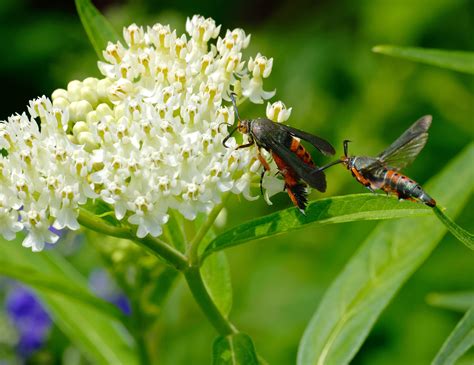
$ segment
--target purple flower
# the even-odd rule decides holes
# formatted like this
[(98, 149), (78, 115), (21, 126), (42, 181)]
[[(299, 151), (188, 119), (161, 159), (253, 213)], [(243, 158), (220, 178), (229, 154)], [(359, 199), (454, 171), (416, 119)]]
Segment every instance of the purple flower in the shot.
[(26, 358), (34, 352), (42, 347), (47, 340), (52, 323), (50, 318), (37, 297), (31, 290), (19, 285), (15, 285), (9, 292), (6, 298), (5, 304), (7, 312), (18, 332), (20, 337), (17, 347), (20, 356)]

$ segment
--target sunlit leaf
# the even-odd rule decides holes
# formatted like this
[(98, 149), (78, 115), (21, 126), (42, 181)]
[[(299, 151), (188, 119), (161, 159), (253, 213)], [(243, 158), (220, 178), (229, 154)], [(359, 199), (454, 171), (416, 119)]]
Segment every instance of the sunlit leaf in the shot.
[[(82, 352), (91, 363), (98, 364), (107, 364), (128, 365), (138, 364), (138, 358), (135, 344), (123, 324), (113, 316), (112, 312), (108, 313), (100, 308), (94, 308), (90, 302), (86, 304), (68, 295), (70, 293), (59, 293), (48, 288), (35, 287), (35, 291), (43, 301), (56, 324)], [(19, 263), (18, 269), (29, 270), (26, 272), (39, 272), (48, 277), (55, 277), (68, 282), (73, 291), (87, 291), (87, 280), (80, 274), (63, 258), (54, 251), (44, 251), (40, 253), (33, 253), (21, 246), (21, 240), (10, 242), (2, 241), (2, 260), (11, 264)]]
[(214, 252), (250, 241), (274, 236), (302, 228), (310, 224), (327, 224), (366, 220), (379, 220), (432, 214), (431, 209), (425, 205), (408, 201), (399, 201), (394, 197), (388, 197), (383, 194), (355, 194), (321, 199), (311, 202), (308, 206), (304, 215), (296, 208), (285, 209), (256, 219), (233, 228), (223, 233), (211, 241), (204, 254), (205, 257)]
[(90, 0), (75, 0), (77, 10), (84, 28), (90, 41), (93, 46), (95, 51), (100, 59), (103, 59), (102, 51), (106, 48), (108, 42), (115, 42), (119, 40), (119, 36), (108, 21), (97, 9)]
[(238, 333), (227, 336), (221, 336), (216, 339), (213, 345), (213, 365), (259, 365), (253, 343), (250, 337), (242, 333)]
[(474, 291), (465, 291), (461, 292), (437, 293), (431, 293), (427, 296), (426, 300), (430, 305), (438, 307), (457, 311), (466, 312), (470, 307), (474, 305)]
[(227, 317), (232, 307), (232, 288), (230, 274), (230, 267), (226, 256), (224, 252), (220, 252), (206, 260), (201, 268), (201, 272), (205, 286), (217, 307), (218, 307), (222, 314)]
[(388, 45), (379, 45), (372, 48), (373, 52), (379, 53), (405, 59), (412, 61), (419, 62), (449, 69), (467, 73), (474, 74), (474, 53), (472, 52), (455, 51), (435, 49), (429, 49), (409, 47), (403, 47)]
[(436, 356), (431, 365), (450, 365), (455, 364), (458, 359), (471, 348), (474, 346), (474, 306), (472, 306), (457, 325), (445, 342)]
[[(226, 256), (224, 252), (215, 255), (207, 260), (202, 266), (200, 270), (204, 284), (209, 294), (220, 311), (225, 317), (227, 317), (232, 307), (233, 296), (231, 279), (230, 266)], [(211, 228), (207, 233), (202, 242), (200, 248), (201, 253), (210, 241), (215, 238), (215, 233)], [(199, 216), (197, 224), (198, 226), (204, 223), (205, 217)]]
[[(362, 344), (379, 315), (403, 284), (431, 253), (446, 232), (446, 227), (439, 222), (435, 216), (399, 220), (380, 223), (363, 244), (329, 288), (307, 328), (301, 341), (298, 356), (298, 364), (302, 365), (319, 364), (348, 364)], [(466, 182), (474, 180), (474, 170), (466, 168), (474, 158), (474, 144), (463, 151), (436, 177), (426, 187), (435, 197), (447, 207), (450, 214), (455, 217), (466, 203), (470, 195), (470, 189), (466, 189)]]

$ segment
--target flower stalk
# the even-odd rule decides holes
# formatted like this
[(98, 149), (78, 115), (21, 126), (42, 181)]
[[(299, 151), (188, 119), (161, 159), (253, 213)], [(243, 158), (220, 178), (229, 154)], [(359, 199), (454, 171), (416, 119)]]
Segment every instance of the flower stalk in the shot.
[(188, 265), (188, 260), (183, 254), (175, 249), (170, 245), (158, 238), (148, 235), (145, 237), (140, 239), (138, 238), (134, 229), (128, 226), (117, 227), (108, 223), (84, 209), (81, 208), (78, 219), (79, 223), (85, 227), (95, 231), (101, 233), (115, 237), (129, 239), (137, 243), (160, 258), (165, 260), (169, 264), (173, 266), (180, 271), (184, 270)]
[(225, 205), (230, 195), (227, 192), (223, 197), (222, 202), (214, 207), (208, 216), (207, 220), (200, 228), (190, 243), (189, 248), (189, 262), (190, 266), (200, 266), (199, 251), (199, 247), (203, 239), (207, 233), (212, 227), (217, 217)]
[(100, 233), (115, 237), (130, 239), (146, 249), (159, 258), (164, 260), (183, 274), (194, 298), (207, 318), (220, 335), (224, 336), (237, 332), (237, 329), (223, 316), (210, 296), (205, 286), (200, 272), (198, 252), (199, 246), (202, 240), (214, 223), (218, 215), (224, 206), (229, 194), (226, 194), (221, 203), (214, 207), (205, 223), (199, 230), (190, 244), (190, 248), (188, 256), (184, 255), (165, 242), (149, 235), (141, 239), (137, 238), (136, 233), (132, 227), (126, 226), (114, 226), (81, 207), (78, 221), (82, 226)]
[[(201, 262), (199, 255), (202, 243), (231, 194), (240, 195), (249, 200), (258, 199), (253, 194), (251, 184), (261, 166), (253, 148), (239, 150), (235, 138), (227, 138), (227, 127), (235, 125), (235, 115), (229, 99), (230, 93), (237, 93), (240, 100), (260, 104), (273, 97), (276, 91), (264, 91), (263, 82), (272, 72), (273, 60), (259, 53), (246, 60), (242, 52), (250, 43), (250, 36), (241, 29), (227, 30), (223, 35), (214, 20), (196, 15), (186, 21), (186, 34), (180, 35), (168, 25), (157, 24), (146, 28), (133, 24), (123, 30), (124, 42), (108, 43), (98, 67), (102, 77), (71, 81), (65, 88), (55, 90), (50, 97), (44, 96), (31, 101), (25, 113), (12, 115), (7, 121), (0, 121), (0, 179), (0, 235), (11, 241), (22, 230), (28, 232), (22, 245), (40, 252), (46, 243), (56, 243), (59, 237), (51, 228), (77, 230), (82, 226), (106, 235), (131, 240), (183, 273), (194, 297), (209, 320), (221, 335), (228, 335), (237, 331), (219, 310), (206, 289), (200, 270)], [(162, 239), (163, 227), (175, 213), (192, 222), (201, 214), (208, 214), (207, 221), (199, 227), (183, 253)], [(278, 123), (287, 120), (292, 109), (277, 101), (267, 105), (267, 117)], [(98, 201), (108, 205), (112, 223), (86, 209), (89, 201)], [(282, 179), (269, 173), (265, 180), (266, 198), (282, 190)]]
[(191, 265), (184, 273), (185, 278), (194, 298), (210, 322), (220, 335), (225, 336), (236, 333), (239, 331), (223, 316), (210, 296), (204, 284), (199, 268)]

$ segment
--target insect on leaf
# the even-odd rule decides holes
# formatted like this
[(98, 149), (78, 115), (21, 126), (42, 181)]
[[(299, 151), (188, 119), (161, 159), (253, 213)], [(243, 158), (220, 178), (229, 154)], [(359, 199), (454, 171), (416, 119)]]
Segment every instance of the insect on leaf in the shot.
[[(446, 227), (438, 222), (435, 216), (381, 222), (369, 236), (328, 289), (308, 326), (300, 343), (298, 354), (298, 365), (306, 365), (345, 364), (349, 363), (361, 346), (378, 317), (406, 281), (430, 254), (446, 233)], [(465, 168), (474, 157), (474, 143), (460, 153), (452, 162), (427, 184), (429, 190), (448, 207), (451, 215), (455, 216), (467, 202), (470, 195), (470, 189), (466, 189), (465, 182), (474, 180), (474, 170)]]

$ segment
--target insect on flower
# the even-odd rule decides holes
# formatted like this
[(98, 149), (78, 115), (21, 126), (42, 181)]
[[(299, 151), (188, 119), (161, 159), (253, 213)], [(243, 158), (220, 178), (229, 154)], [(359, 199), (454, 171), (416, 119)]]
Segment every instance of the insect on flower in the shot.
[(403, 168), (414, 161), (414, 160), (426, 144), (428, 136), (428, 130), (432, 121), (432, 117), (428, 115), (419, 119), (385, 150), (376, 157), (358, 156), (348, 156), (348, 146), (349, 140), (343, 141), (344, 151), (344, 155), (341, 159), (320, 168), (321, 171), (333, 165), (341, 163), (350, 171), (356, 180), (373, 192), (376, 188), (384, 191), (388, 194), (393, 193), (397, 195), (399, 199), (405, 199), (415, 201), (420, 201), (431, 207), (436, 206), (436, 201), (427, 194), (419, 184), (399, 172)]
[(310, 143), (325, 155), (334, 155), (335, 151), (332, 145), (324, 139), (294, 128), (274, 122), (266, 118), (261, 118), (250, 120), (240, 120), (235, 100), (235, 94), (231, 93), (231, 98), (238, 121), (237, 125), (223, 141), (224, 147), (228, 147), (226, 142), (236, 130), (248, 136), (249, 142), (237, 147), (237, 149), (245, 148), (256, 144), (258, 148), (258, 158), (262, 165), (263, 169), (260, 180), (260, 190), (263, 195), (262, 183), (265, 173), (270, 170), (270, 165), (259, 151), (262, 147), (271, 154), (285, 182), (284, 187), (293, 203), (304, 213), (307, 203), (307, 184), (323, 193), (326, 189), (326, 180), (323, 172), (317, 169), (310, 155), (300, 142), (300, 138)]

